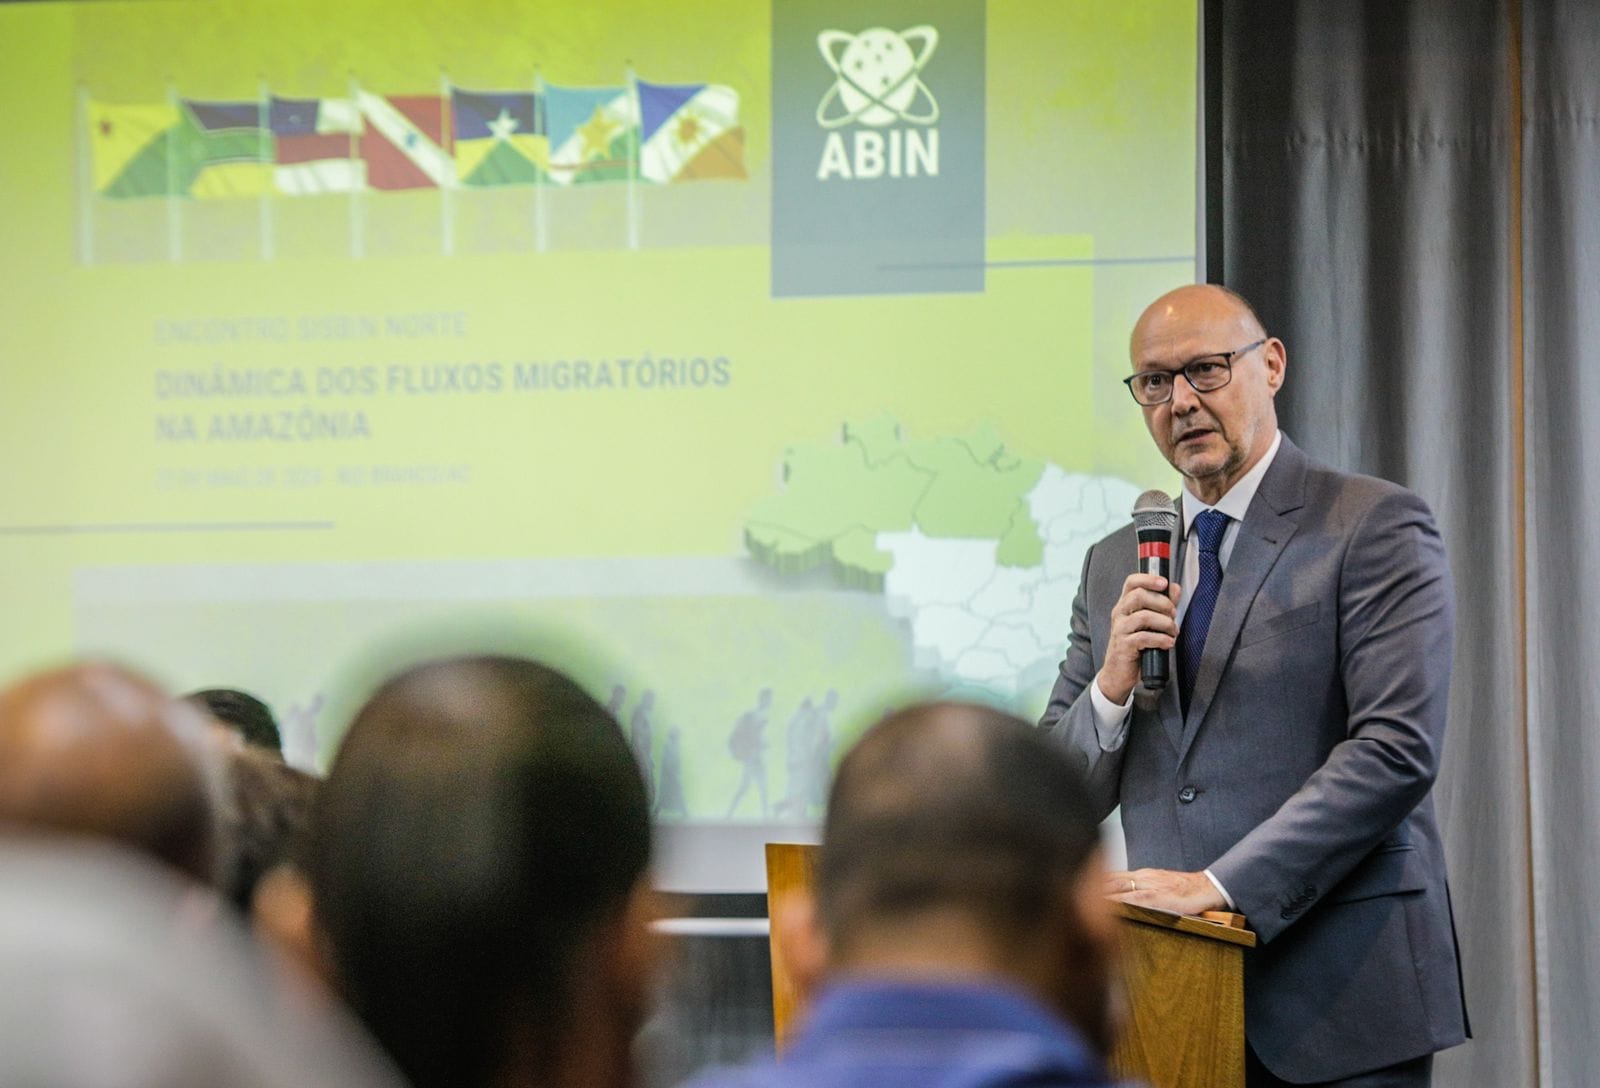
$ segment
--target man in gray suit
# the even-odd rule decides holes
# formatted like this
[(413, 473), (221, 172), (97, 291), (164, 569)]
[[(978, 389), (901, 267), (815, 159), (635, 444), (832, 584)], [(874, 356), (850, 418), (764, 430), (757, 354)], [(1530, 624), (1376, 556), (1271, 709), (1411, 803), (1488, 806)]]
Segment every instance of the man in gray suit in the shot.
[[(1220, 287), (1188, 285), (1161, 297), (1146, 310), (1133, 331), (1131, 389), (1159, 449), (1184, 478), (1174, 584), (1136, 573), (1138, 547), (1131, 523), (1090, 549), (1073, 609), (1069, 647), (1041, 724), (1082, 760), (1101, 816), (1120, 804), (1132, 871), (1108, 876), (1107, 892), (1132, 903), (1187, 912), (1230, 908), (1243, 912), (1262, 942), (1245, 960), (1248, 1084), (1427, 1085), (1434, 1051), (1463, 1042), (1467, 1027), (1441, 841), (1430, 794), (1443, 742), (1451, 661), (1453, 596), (1442, 544), (1429, 509), (1415, 494), (1383, 480), (1341, 473), (1310, 460), (1277, 430), (1274, 398), (1286, 375), (1286, 353), (1244, 300)], [(1172, 681), (1157, 693), (1140, 688), (1140, 651), (1172, 651)]]

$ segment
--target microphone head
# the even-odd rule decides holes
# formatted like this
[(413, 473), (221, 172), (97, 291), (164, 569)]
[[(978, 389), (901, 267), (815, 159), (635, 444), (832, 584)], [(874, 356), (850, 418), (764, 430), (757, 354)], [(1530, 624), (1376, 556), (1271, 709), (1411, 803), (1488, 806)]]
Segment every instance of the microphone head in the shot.
[(1133, 517), (1137, 530), (1155, 530), (1171, 534), (1176, 532), (1178, 524), (1178, 513), (1174, 502), (1165, 492), (1158, 490), (1149, 490), (1140, 495), (1134, 504)]

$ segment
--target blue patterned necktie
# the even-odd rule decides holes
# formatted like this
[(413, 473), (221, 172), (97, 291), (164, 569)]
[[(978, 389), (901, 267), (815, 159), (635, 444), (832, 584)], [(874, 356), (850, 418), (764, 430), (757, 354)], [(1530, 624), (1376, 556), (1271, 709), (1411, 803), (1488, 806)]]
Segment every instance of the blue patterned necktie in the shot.
[(1187, 714), (1200, 665), (1207, 633), (1219, 594), (1223, 574), (1218, 554), (1230, 517), (1214, 509), (1199, 513), (1193, 524), (1195, 543), (1199, 550), (1199, 568), (1198, 585), (1193, 589), (1176, 644), (1183, 713)]

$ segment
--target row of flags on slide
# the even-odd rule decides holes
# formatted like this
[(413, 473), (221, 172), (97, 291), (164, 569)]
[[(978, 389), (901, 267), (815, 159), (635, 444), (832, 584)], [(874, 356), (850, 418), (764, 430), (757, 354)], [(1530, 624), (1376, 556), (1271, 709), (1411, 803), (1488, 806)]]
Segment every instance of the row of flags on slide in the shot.
[(536, 91), (475, 92), (446, 85), (439, 94), (386, 96), (353, 87), (348, 97), (303, 99), (265, 95), (257, 101), (200, 101), (177, 98), (158, 104), (86, 103), (93, 190), (107, 197), (187, 196), (218, 199), (378, 190), (529, 185), (567, 186), (622, 179), (664, 184), (703, 179), (744, 177), (744, 131), (738, 122), (739, 95), (730, 87), (714, 84), (656, 84), (632, 78), (623, 87), (573, 88), (544, 84)]

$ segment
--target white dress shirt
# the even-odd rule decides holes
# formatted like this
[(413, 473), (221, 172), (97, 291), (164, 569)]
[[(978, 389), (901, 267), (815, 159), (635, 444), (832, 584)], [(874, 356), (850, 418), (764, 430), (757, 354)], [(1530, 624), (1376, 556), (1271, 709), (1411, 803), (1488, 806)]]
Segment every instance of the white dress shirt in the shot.
[[(1275, 458), (1281, 444), (1281, 430), (1275, 436), (1266, 454), (1212, 506), (1194, 495), (1186, 483), (1181, 495), (1184, 543), (1183, 569), (1177, 583), (1182, 587), (1197, 585), (1199, 578), (1199, 548), (1188, 546), (1190, 532), (1196, 518), (1206, 510), (1215, 509), (1229, 517), (1218, 555), (1220, 566), (1226, 571), (1240, 526), (1264, 476)], [(1133, 691), (1120, 706), (1104, 694), (1096, 681), (1090, 684), (1090, 696), (1095, 715), (1096, 732), (1102, 750), (1109, 752), (1118, 750), (1126, 740), (1128, 722), (1133, 701)], [(1205, 873), (1231, 908), (1235, 905), (1232, 898), (1208, 868)], [(1177, 607), (1177, 620), (1180, 626), (1187, 611), (1188, 595), (1181, 595)]]

